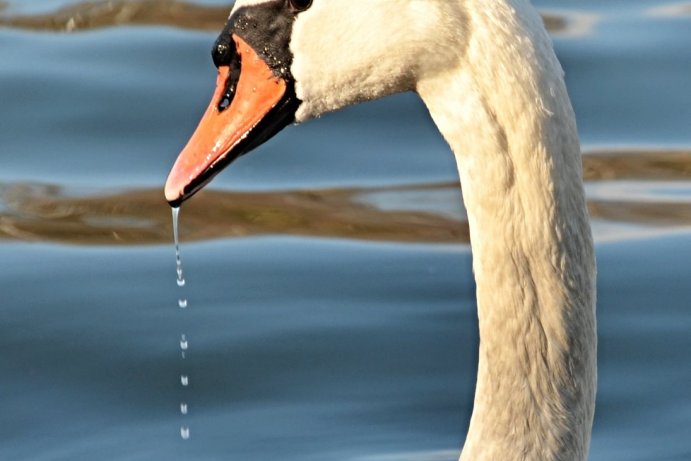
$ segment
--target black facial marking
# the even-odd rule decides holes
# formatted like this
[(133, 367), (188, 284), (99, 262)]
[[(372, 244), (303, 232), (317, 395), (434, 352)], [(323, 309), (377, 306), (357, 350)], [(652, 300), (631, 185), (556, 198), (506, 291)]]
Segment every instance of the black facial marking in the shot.
[(292, 80), (290, 69), (293, 57), (290, 51), (289, 46), (293, 23), (299, 11), (291, 7), (288, 0), (269, 0), (262, 3), (240, 8), (231, 15), (215, 44), (212, 53), (215, 64), (217, 59), (225, 64), (226, 46), (232, 48), (235, 55), (232, 34), (236, 34), (251, 46), (255, 51), (267, 64), (276, 76), (288, 80)]

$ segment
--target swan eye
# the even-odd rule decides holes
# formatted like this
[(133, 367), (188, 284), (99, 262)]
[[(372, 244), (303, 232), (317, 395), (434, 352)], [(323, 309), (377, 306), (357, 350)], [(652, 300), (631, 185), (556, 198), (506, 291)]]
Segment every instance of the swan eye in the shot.
[(309, 8), (312, 4), (312, 0), (289, 0), (290, 5), (292, 9), (298, 12), (303, 11)]

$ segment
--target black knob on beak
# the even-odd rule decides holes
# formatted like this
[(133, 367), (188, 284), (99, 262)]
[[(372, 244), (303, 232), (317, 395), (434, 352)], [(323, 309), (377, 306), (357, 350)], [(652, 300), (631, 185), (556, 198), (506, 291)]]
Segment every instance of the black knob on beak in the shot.
[(229, 34), (222, 34), (216, 41), (212, 50), (212, 58), (214, 63), (217, 68), (223, 66), (229, 66), (236, 54), (235, 44)]

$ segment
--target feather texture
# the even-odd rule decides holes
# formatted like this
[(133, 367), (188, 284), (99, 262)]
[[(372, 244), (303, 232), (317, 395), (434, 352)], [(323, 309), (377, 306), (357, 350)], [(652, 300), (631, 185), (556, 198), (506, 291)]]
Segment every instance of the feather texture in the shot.
[[(581, 159), (574, 113), (565, 87), (562, 70), (540, 18), (527, 0), (314, 0), (312, 7), (296, 16), (290, 42), (296, 93), (301, 102), (295, 120), (301, 122), (348, 105), (404, 91), (416, 91), (427, 105), (432, 117), (455, 154), (469, 220), (477, 291), (480, 340), (479, 370), (472, 417), (461, 460), (543, 460), (578, 461), (587, 459), (594, 409), (596, 380), (595, 259), (582, 182)], [(235, 6), (259, 3), (255, 0), (239, 0)]]

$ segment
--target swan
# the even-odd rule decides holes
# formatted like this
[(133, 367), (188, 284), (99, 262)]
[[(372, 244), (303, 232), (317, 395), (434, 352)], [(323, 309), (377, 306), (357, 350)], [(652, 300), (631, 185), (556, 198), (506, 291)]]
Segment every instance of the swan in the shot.
[(582, 181), (582, 167), (575, 118), (558, 61), (539, 15), (527, 0), (237, 0), (211, 54), (218, 71), (216, 90), (201, 122), (173, 166), (165, 186), (165, 197), (172, 206), (179, 206), (233, 160), (257, 146), (289, 124), (302, 122), (348, 105), (406, 91), (417, 92), (455, 156), (470, 228), (480, 334), (478, 371), (472, 415), (460, 459), (464, 461), (583, 460), (587, 458), (595, 406), (596, 378), (595, 256)]

